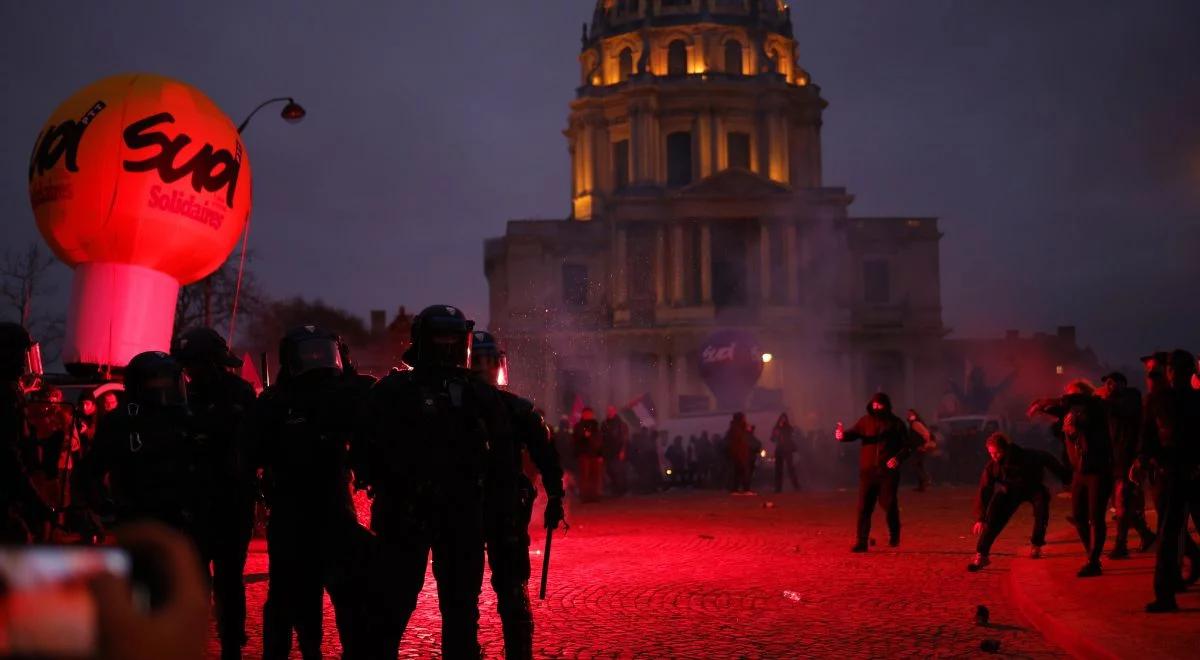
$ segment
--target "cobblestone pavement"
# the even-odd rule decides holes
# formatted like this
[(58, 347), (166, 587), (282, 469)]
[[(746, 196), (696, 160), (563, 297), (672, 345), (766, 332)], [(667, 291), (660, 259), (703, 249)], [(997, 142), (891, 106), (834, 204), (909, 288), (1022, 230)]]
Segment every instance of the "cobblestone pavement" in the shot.
[[(1017, 515), (993, 552), (993, 566), (978, 575), (964, 571), (973, 551), (970, 489), (937, 489), (921, 494), (903, 491), (904, 538), (900, 548), (886, 548), (882, 515), (876, 512), (876, 536), (882, 542), (866, 555), (851, 555), (854, 492), (737, 497), (710, 491), (676, 492), (573, 507), (569, 512), (570, 532), (556, 535), (547, 600), (535, 602), (535, 653), (540, 657), (596, 658), (621, 657), (739, 658), (778, 657), (959, 657), (979, 655), (983, 640), (999, 640), (1004, 656), (1057, 657), (1061, 655), (1019, 616), (1002, 591), (1012, 554), (1025, 551), (1032, 516), (1026, 509)], [(441, 632), (431, 574), (403, 644), (402, 657), (437, 657)], [(251, 616), (249, 658), (261, 653), (261, 608), (266, 590), (266, 555), (257, 541), (247, 566)], [(490, 658), (502, 655), (499, 623), (485, 577), (480, 637)], [(325, 650), (331, 658), (340, 653), (327, 601)], [(991, 626), (976, 626), (975, 609), (982, 603), (991, 610)], [(1051, 531), (1063, 529), (1064, 504), (1057, 500)], [(534, 556), (533, 592), (540, 576), (540, 557)], [(540, 528), (532, 548), (541, 548)]]

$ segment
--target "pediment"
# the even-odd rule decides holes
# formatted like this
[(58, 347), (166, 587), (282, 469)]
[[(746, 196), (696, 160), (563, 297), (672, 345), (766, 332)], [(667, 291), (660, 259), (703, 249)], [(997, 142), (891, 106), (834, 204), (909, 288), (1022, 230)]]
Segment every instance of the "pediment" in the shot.
[(740, 169), (727, 169), (693, 183), (676, 191), (676, 196), (695, 197), (735, 197), (740, 198), (770, 196), (793, 193), (793, 189), (754, 172)]

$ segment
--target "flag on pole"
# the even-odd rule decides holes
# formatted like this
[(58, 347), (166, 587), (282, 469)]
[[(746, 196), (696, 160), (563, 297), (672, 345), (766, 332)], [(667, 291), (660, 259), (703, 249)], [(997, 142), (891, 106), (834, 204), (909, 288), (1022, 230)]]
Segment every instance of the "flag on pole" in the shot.
[(632, 426), (639, 426), (651, 429), (656, 428), (657, 424), (656, 417), (656, 408), (650, 393), (643, 393), (626, 404), (622, 411), (622, 416), (627, 418)]
[(251, 384), (254, 388), (257, 394), (261, 394), (264, 388), (262, 379), (254, 363), (252, 356), (248, 352), (243, 355), (243, 362), (240, 371), (241, 378)]

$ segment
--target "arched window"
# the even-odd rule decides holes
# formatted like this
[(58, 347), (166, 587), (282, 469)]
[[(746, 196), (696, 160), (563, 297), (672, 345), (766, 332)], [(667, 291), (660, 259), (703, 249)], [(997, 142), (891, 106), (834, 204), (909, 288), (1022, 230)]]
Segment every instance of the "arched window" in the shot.
[(732, 75), (742, 75), (744, 70), (743, 65), (743, 49), (740, 43), (734, 40), (731, 40), (725, 43), (725, 73)]
[(633, 54), (631, 48), (626, 47), (619, 53), (618, 62), (618, 82), (626, 82), (632, 76), (633, 68)]
[(681, 76), (687, 74), (688, 66), (687, 44), (682, 40), (671, 41), (668, 47), (668, 62), (667, 73), (671, 76)]
[(671, 187), (683, 186), (692, 182), (692, 135), (689, 131), (670, 133), (667, 137), (667, 184)]

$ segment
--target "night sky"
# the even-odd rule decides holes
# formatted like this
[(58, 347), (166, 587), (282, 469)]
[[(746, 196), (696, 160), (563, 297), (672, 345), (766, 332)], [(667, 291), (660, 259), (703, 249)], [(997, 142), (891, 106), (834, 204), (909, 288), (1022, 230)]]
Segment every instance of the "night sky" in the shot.
[[(456, 302), (481, 321), (487, 316), (482, 240), (503, 233), (506, 218), (563, 218), (569, 210), (569, 159), (562, 131), (577, 79), (580, 24), (591, 17), (594, 0), (405, 0), (401, 2), (39, 2), (0, 2), (0, 208), (5, 246), (21, 246), (37, 236), (26, 193), (26, 165), (34, 137), (56, 105), (86, 83), (117, 72), (148, 71), (176, 77), (204, 89), (237, 123), (259, 100), (294, 95), (310, 112), (298, 126), (283, 123), (276, 112), (259, 114), (245, 136), (255, 176), (252, 245), (259, 279), (269, 295), (318, 297), (364, 316), (369, 309)], [(1041, 330), (1071, 322), (1104, 359), (1126, 364), (1147, 349), (1180, 345), (1200, 349), (1200, 84), (1200, 3), (1193, 0), (1008, 2), (831, 0), (792, 2), (802, 62), (829, 101), (824, 131), (825, 185), (846, 187), (858, 198), (850, 210), (857, 215), (927, 215), (941, 217), (944, 319), (958, 336)], [(47, 307), (64, 306), (68, 275), (62, 267), (60, 293)]]

